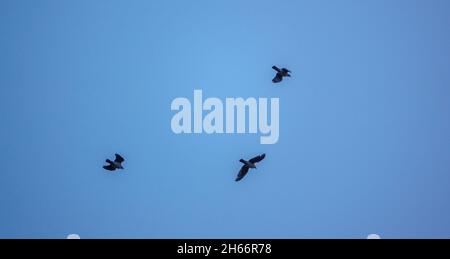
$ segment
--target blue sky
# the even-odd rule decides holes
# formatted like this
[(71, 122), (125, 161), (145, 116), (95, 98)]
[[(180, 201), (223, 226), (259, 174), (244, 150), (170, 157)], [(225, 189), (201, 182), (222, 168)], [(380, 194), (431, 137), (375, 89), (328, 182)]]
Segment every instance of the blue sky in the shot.
[[(44, 1), (0, 1), (0, 112), (1, 116), (0, 139), (0, 238), (64, 238), (72, 232), (84, 238), (364, 238), (372, 232), (384, 238), (450, 238), (450, 72), (450, 2), (445, 0), (235, 1)], [(260, 145), (258, 134), (178, 135), (171, 132), (171, 101), (178, 97), (193, 98), (193, 89), (202, 89), (204, 97), (280, 98), (280, 138), (276, 145)], [(266, 152), (266, 159), (240, 183), (234, 182), (242, 158), (248, 158)], [(124, 171), (109, 175), (102, 169), (103, 161), (117, 152), (125, 156)], [(290, 68), (293, 76), (278, 85), (272, 84), (272, 65)]]

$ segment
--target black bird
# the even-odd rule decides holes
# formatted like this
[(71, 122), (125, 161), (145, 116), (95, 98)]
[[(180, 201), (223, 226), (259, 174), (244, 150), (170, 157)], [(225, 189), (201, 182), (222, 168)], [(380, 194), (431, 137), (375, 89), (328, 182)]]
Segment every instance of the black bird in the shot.
[(124, 158), (118, 154), (115, 154), (115, 160), (113, 161), (106, 159), (106, 162), (110, 164), (108, 165), (103, 166), (104, 169), (111, 171), (113, 171), (117, 169), (124, 169), (122, 165), (122, 163), (124, 160)]
[(263, 154), (253, 158), (248, 161), (241, 159), (239, 161), (244, 164), (241, 168), (235, 181), (240, 181), (248, 172), (250, 168), (255, 168), (256, 170), (256, 163), (260, 162), (261, 161), (265, 158), (265, 154)]
[(276, 74), (272, 81), (273, 83), (277, 83), (282, 81), (283, 77), (288, 77), (292, 76), (288, 73), (292, 72), (285, 68), (279, 69), (278, 67), (274, 66), (271, 67), (278, 72)]

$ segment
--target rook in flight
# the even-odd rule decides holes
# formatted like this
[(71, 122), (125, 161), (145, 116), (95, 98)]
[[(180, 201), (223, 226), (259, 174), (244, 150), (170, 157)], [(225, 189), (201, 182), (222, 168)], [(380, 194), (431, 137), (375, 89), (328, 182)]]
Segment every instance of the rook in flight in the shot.
[(252, 168), (256, 169), (256, 163), (260, 162), (261, 161), (265, 158), (265, 154), (263, 154), (253, 158), (248, 161), (241, 159), (239, 161), (244, 164), (241, 168), (235, 181), (240, 181), (248, 172), (250, 168)]
[(115, 154), (115, 160), (113, 161), (106, 159), (106, 162), (110, 164), (103, 166), (104, 169), (111, 171), (113, 171), (117, 169), (125, 169), (122, 167), (122, 163), (124, 160), (124, 158), (118, 154)]
[(273, 83), (277, 83), (282, 81), (283, 77), (288, 77), (292, 76), (288, 73), (292, 72), (285, 68), (280, 69), (276, 66), (272, 66), (272, 68), (278, 72), (276, 74), (272, 81)]

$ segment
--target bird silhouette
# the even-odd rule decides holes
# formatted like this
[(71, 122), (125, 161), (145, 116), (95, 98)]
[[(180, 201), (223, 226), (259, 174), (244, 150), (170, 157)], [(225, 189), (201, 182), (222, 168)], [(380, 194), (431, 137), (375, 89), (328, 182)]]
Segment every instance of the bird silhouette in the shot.
[(235, 181), (240, 181), (241, 179), (245, 177), (245, 176), (248, 172), (250, 168), (252, 168), (256, 169), (256, 163), (258, 163), (264, 159), (265, 158), (265, 154), (261, 154), (263, 155), (259, 155), (253, 158), (248, 161), (241, 159), (239, 161), (244, 164), (241, 168), (239, 172)]
[(115, 160), (113, 161), (106, 159), (106, 162), (110, 164), (103, 166), (104, 169), (109, 171), (113, 171), (117, 169), (124, 169), (122, 165), (122, 162), (124, 162), (124, 158), (118, 154), (115, 154)]
[(272, 66), (273, 69), (277, 72), (275, 76), (272, 80), (273, 83), (277, 83), (282, 81), (283, 77), (290, 77), (291, 75), (289, 74), (291, 71), (285, 68), (280, 69), (276, 66)]

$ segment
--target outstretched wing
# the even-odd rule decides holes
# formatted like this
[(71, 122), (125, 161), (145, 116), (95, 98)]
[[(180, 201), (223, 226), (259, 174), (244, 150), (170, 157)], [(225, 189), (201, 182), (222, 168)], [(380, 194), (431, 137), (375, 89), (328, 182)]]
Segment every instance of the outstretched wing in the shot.
[(249, 169), (250, 168), (246, 165), (243, 165), (240, 170), (236, 179), (235, 180), (235, 181), (239, 181), (243, 178), (244, 178), (247, 173), (248, 173)]
[(265, 158), (265, 154), (264, 154), (257, 156), (249, 160), (250, 163), (257, 163), (264, 159)]
[(115, 161), (115, 162), (122, 163), (124, 160), (124, 158), (118, 154), (115, 154), (115, 158), (116, 156)]
[(282, 77), (278, 72), (276, 75), (272, 80), (273, 83), (277, 83), (282, 81)]
[(114, 171), (116, 168), (112, 165), (105, 165), (107, 166), (103, 166), (103, 168), (110, 171)]
[(281, 71), (278, 67), (274, 66), (271, 67), (278, 72), (282, 72)]

